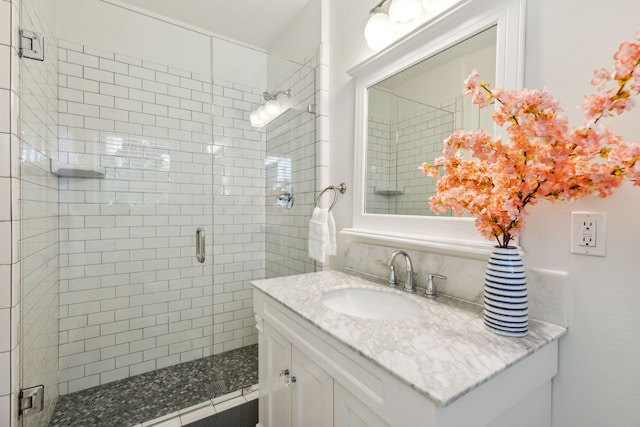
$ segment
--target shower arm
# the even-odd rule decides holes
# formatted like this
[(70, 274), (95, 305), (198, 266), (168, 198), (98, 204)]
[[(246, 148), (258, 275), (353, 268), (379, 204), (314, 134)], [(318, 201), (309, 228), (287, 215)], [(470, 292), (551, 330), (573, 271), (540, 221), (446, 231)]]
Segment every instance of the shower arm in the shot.
[(290, 95), (290, 89), (285, 90), (287, 91), (283, 91), (267, 92), (263, 92), (263, 96), (266, 102), (267, 101), (272, 100), (276, 100), (278, 96), (283, 94), (287, 96), (288, 98)]

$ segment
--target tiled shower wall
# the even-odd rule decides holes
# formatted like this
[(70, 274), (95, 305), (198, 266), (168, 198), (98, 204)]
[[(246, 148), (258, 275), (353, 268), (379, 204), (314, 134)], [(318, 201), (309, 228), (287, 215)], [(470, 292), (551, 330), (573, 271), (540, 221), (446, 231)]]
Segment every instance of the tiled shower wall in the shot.
[(265, 149), (264, 134), (253, 129), (249, 123), (249, 114), (263, 102), (262, 91), (229, 82), (214, 81), (213, 90), (214, 186), (213, 190), (214, 232), (210, 237), (213, 241), (214, 273), (213, 322), (213, 352), (218, 353), (257, 343), (257, 333), (254, 320), (251, 280), (265, 278), (265, 242), (264, 167)]
[[(453, 108), (449, 110), (447, 105), (438, 108), (429, 107), (424, 111), (411, 116), (405, 116), (396, 122), (395, 127), (397, 134), (397, 144), (391, 144), (391, 170), (396, 170), (396, 186), (405, 193), (396, 197), (396, 213), (406, 215), (424, 215), (430, 213), (428, 198), (435, 190), (436, 181), (427, 177), (420, 172), (419, 167), (422, 162), (431, 162), (437, 157), (442, 156), (442, 141), (454, 131), (456, 112)], [(452, 107), (456, 107), (454, 102)]]
[[(438, 108), (426, 106), (419, 112), (405, 115), (393, 121), (376, 117), (369, 117), (369, 138), (373, 145), (368, 146), (367, 185), (367, 213), (414, 215), (426, 215), (430, 213), (428, 198), (435, 190), (435, 180), (426, 177), (419, 171), (419, 165), (423, 162), (431, 162), (442, 153), (442, 141), (453, 132), (456, 125), (456, 117), (460, 116), (458, 102), (454, 99)], [(402, 194), (380, 194), (380, 189), (396, 190)], [(378, 189), (378, 194), (373, 190)]]
[[(284, 90), (290, 89), (296, 100), (296, 106), (275, 119), (267, 125), (266, 182), (266, 221), (266, 277), (275, 277), (316, 271), (314, 261), (308, 257), (308, 225), (314, 205), (316, 177), (316, 116), (306, 111), (307, 105), (314, 104), (316, 89), (317, 57), (316, 56), (280, 85), (279, 89)], [(284, 191), (291, 192), (295, 200), (292, 209), (287, 209), (285, 205), (277, 202), (279, 196)], [(327, 197), (322, 203), (329, 204), (331, 199)]]
[(395, 171), (391, 172), (391, 150), (392, 138), (391, 129), (392, 123), (390, 120), (373, 116), (370, 116), (368, 122), (367, 147), (367, 167), (366, 212), (383, 214), (393, 212), (392, 197), (381, 193), (386, 190), (391, 191), (396, 189), (395, 176)]
[[(264, 146), (261, 135), (251, 130), (246, 119), (259, 100), (258, 92), (221, 82), (211, 83), (209, 77), (75, 44), (60, 41), (60, 161), (106, 166), (106, 179), (60, 178), (61, 245), (60, 298), (60, 340), (61, 393), (71, 392), (256, 342), (248, 281), (264, 275), (264, 211), (261, 174)], [(207, 230), (207, 261), (200, 265), (195, 259), (195, 229), (201, 225)]]

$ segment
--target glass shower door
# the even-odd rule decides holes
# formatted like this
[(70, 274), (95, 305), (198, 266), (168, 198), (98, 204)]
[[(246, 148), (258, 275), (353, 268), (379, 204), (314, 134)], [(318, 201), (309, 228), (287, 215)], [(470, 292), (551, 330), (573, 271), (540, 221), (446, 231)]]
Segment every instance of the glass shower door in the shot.
[[(212, 126), (211, 37), (105, 2), (68, 1), (59, 3), (58, 19), (70, 21), (57, 23), (59, 45), (48, 48), (44, 63), (21, 59), (22, 193), (21, 250), (21, 371), (23, 387), (45, 384), (45, 412), (23, 417), (23, 425), (46, 425), (50, 416), (58, 426), (91, 421), (92, 425), (124, 425), (142, 422), (206, 401), (211, 397), (213, 266)], [(21, 18), (24, 27), (43, 32), (57, 25), (41, 22), (36, 0), (23, 2)], [(206, 256), (198, 258), (196, 244), (203, 243)], [(51, 172), (49, 160), (57, 162), (57, 175)], [(49, 44), (57, 38), (52, 34), (45, 34)], [(78, 177), (88, 170), (90, 177)]]
[[(58, 112), (57, 91), (57, 48), (53, 31), (54, 11), (50, 4), (39, 4), (34, 0), (25, 0), (17, 3), (20, 10), (20, 28), (38, 33), (43, 39), (46, 56), (44, 61), (22, 58), (17, 65), (18, 73), (18, 134), (20, 139), (19, 204), (19, 231), (19, 253), (20, 291), (17, 296), (20, 318), (15, 350), (20, 356), (20, 389), (26, 389), (26, 395), (32, 394), (33, 409), (24, 411), (35, 413), (24, 418), (24, 425), (45, 426), (54, 409), (58, 394), (58, 354), (59, 332), (58, 276), (59, 272), (58, 217), (59, 208), (58, 179), (50, 173), (50, 161), (57, 153), (58, 145), (57, 116)], [(38, 402), (43, 411), (38, 412)]]
[[(268, 124), (266, 128), (266, 235), (266, 278), (313, 272), (316, 268), (315, 261), (308, 257), (308, 225), (315, 205), (316, 189), (316, 99), (316, 70), (309, 64), (304, 65), (287, 62), (281, 59), (274, 59), (272, 68), (277, 71), (270, 71), (270, 80), (280, 82), (275, 86), (281, 90), (289, 90), (288, 109), (281, 115)], [(283, 191), (290, 192), (294, 199), (294, 204), (284, 204), (279, 202), (279, 196)]]

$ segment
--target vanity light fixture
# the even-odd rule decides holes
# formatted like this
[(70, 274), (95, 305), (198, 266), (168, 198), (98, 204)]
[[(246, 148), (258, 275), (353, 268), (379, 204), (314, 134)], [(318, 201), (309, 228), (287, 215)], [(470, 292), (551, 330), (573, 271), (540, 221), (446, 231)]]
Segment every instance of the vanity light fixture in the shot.
[(364, 33), (369, 47), (374, 50), (379, 50), (386, 46), (394, 38), (394, 31), (389, 16), (385, 13), (379, 12), (373, 14), (369, 19), (365, 27)]
[(394, 30), (389, 15), (383, 8), (387, 6), (390, 0), (383, 0), (370, 10), (370, 17), (364, 29), (364, 35), (368, 45), (373, 50), (380, 50), (390, 43), (394, 38)]
[(418, 27), (425, 20), (448, 8), (461, 0), (382, 0), (369, 11), (370, 17), (364, 29), (364, 33), (367, 44), (372, 50), (380, 50), (399, 37)]
[(289, 89), (285, 91), (263, 92), (263, 98), (265, 99), (266, 103), (258, 108), (250, 114), (250, 122), (252, 127), (257, 128), (262, 127), (286, 110), (284, 107), (282, 102), (278, 100), (279, 96), (284, 95), (289, 99), (291, 91)]

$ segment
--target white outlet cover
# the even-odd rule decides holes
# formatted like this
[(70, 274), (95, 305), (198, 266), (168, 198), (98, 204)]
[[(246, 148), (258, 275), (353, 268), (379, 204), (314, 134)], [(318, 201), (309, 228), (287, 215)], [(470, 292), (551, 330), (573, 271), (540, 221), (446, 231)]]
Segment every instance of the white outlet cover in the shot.
[[(606, 213), (600, 212), (572, 212), (571, 231), (571, 253), (593, 256), (606, 256)], [(580, 243), (582, 239), (581, 233), (582, 227), (579, 225), (586, 221), (592, 221), (596, 223), (596, 234), (595, 238), (596, 244), (595, 246), (581, 246)]]

